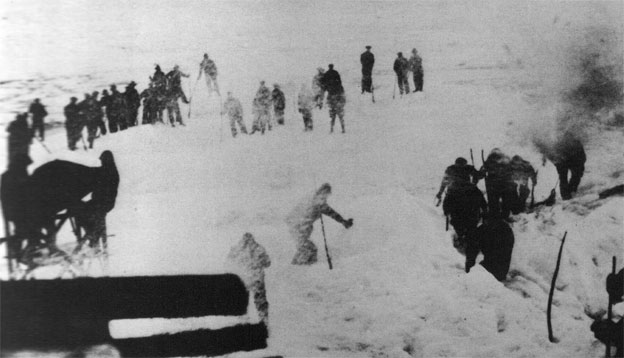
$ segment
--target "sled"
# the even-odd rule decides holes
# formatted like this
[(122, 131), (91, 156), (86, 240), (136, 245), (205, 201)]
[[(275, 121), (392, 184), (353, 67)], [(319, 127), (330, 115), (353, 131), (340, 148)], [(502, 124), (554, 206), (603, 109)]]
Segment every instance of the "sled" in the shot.
[[(76, 217), (66, 210), (55, 215), (53, 227), (47, 229), (46, 235), (42, 235), (36, 247), (23, 246), (27, 238), (19, 238), (12, 236), (0, 239), (0, 243), (6, 243), (8, 265), (12, 279), (30, 279), (35, 270), (41, 267), (56, 265), (60, 265), (59, 277), (63, 277), (66, 273), (70, 273), (72, 277), (85, 276), (82, 266), (89, 261), (95, 259), (102, 261), (107, 259), (107, 236), (98, 240), (98, 247), (94, 250), (84, 251), (83, 247), (86, 240), (79, 225), (77, 224)], [(55, 241), (58, 233), (68, 220), (78, 243), (75, 247), (67, 249), (58, 248), (50, 243)], [(18, 248), (18, 252), (10, 252), (9, 247), (11, 243)]]
[(109, 324), (111, 320), (151, 318), (180, 318), (210, 316), (240, 316), (246, 313), (249, 301), (249, 294), (240, 278), (233, 274), (209, 275), (79, 278), (68, 280), (33, 280), (0, 282), (0, 299), (2, 306), (0, 341), (0, 353), (4, 354), (26, 350), (46, 351), (53, 350), (75, 350), (94, 345), (108, 344), (114, 346), (125, 357), (155, 357), (221, 355), (237, 351), (248, 351), (265, 348), (268, 332), (264, 323), (241, 324), (214, 330), (205, 329), (144, 337), (114, 338), (109, 331)]

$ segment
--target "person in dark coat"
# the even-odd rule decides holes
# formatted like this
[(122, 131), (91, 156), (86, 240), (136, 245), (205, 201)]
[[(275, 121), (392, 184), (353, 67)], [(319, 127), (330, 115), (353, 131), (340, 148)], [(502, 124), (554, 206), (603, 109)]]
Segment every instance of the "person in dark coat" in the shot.
[(96, 91), (91, 94), (91, 95), (86, 101), (85, 105), (86, 117), (86, 122), (85, 120), (88, 135), (87, 140), (89, 144), (89, 148), (93, 148), (94, 141), (97, 136), (97, 132), (100, 127), (101, 120), (101, 114), (102, 112), (98, 102), (97, 97), (100, 94)]
[(125, 103), (126, 103), (127, 123), (129, 127), (136, 126), (138, 123), (138, 112), (140, 105), (140, 97), (138, 92), (135, 87), (136, 83), (132, 80), (126, 87), (123, 95)]
[[(618, 358), (624, 357), (624, 320), (620, 315), (619, 320), (615, 316), (610, 320), (607, 318), (597, 317), (590, 327), (596, 339), (615, 348), (615, 355), (611, 356)], [(624, 285), (624, 269), (621, 269), (617, 274), (611, 273), (607, 276), (606, 285), (607, 292), (609, 296), (609, 302), (615, 305), (623, 303)]]
[(360, 61), (362, 66), (362, 93), (367, 92), (372, 93), (372, 72), (375, 60), (374, 54), (370, 51), (372, 46), (366, 46), (366, 51), (362, 53), (360, 57)]
[(163, 113), (167, 105), (168, 101), (167, 84), (166, 75), (162, 71), (159, 65), (156, 65), (154, 75), (150, 77), (150, 81), (153, 85), (154, 92), (155, 96), (156, 110), (157, 115), (156, 116), (157, 120), (161, 123), (163, 123)]
[(344, 109), (346, 102), (346, 98), (339, 73), (333, 69), (333, 64), (329, 64), (329, 70), (324, 75), (322, 81), (324, 88), (328, 91), (327, 102), (329, 106), (329, 114), (331, 119), (330, 128), (330, 133), (332, 133), (335, 122), (336, 116), (339, 118), (342, 130), (342, 133), (345, 133), (344, 113)]
[(398, 52), (393, 67), (393, 69), (396, 75), (399, 89), (401, 95), (405, 93), (406, 94), (410, 93), (409, 85), (408, 81), (407, 76), (409, 69), (409, 64), (407, 59), (403, 56), (402, 52)]
[(572, 194), (576, 193), (585, 169), (586, 155), (582, 142), (572, 134), (565, 133), (546, 154), (546, 158), (553, 162), (556, 168), (559, 177), (560, 193), (563, 200), (567, 200), (572, 198)]
[(30, 215), (30, 224), (35, 232), (41, 233), (44, 228), (47, 234), (45, 239), (49, 245), (53, 246), (56, 241), (55, 218), (58, 213), (67, 209), (70, 216), (83, 206), (82, 198), (94, 191), (99, 174), (100, 168), (94, 168), (63, 160), (54, 160), (36, 168), (30, 178), (33, 203), (29, 211)]
[(476, 184), (483, 177), (481, 173), (474, 168), (474, 166), (468, 164), (467, 160), (462, 157), (458, 157), (453, 165), (447, 167), (444, 174), (439, 190), (436, 196), (437, 200), (441, 200), (442, 195), (448, 186), (449, 192), (455, 184), (471, 183)]
[(45, 108), (40, 102), (40, 98), (36, 98), (30, 106), (29, 111), (32, 116), (32, 135), (35, 136), (37, 135), (37, 132), (39, 132), (39, 140), (44, 141), (45, 134), (44, 136), (45, 129), (44, 126), (44, 119), (48, 113)]
[(125, 130), (127, 126), (125, 114), (126, 108), (125, 102), (122, 94), (118, 92), (115, 84), (110, 86), (110, 95), (107, 99), (107, 113), (109, 129), (110, 133), (115, 133), (120, 130)]
[(340, 223), (348, 230), (353, 224), (353, 219), (346, 220), (327, 204), (327, 199), (331, 192), (331, 185), (325, 182), (312, 196), (304, 198), (289, 214), (286, 219), (291, 236), (295, 240), (297, 250), (292, 260), (292, 264), (299, 265), (310, 265), (317, 262), (317, 247), (310, 239), (313, 228), (313, 223), (324, 215), (328, 216)]
[(30, 231), (31, 227), (29, 224), (29, 210), (31, 206), (31, 194), (29, 176), (27, 169), (32, 162), (31, 158), (27, 154), (21, 153), (16, 155), (14, 159), (9, 165), (8, 170), (1, 176), (0, 193), (0, 201), (2, 205), (2, 210), (5, 222), (9, 225), (13, 224), (13, 231), (4, 233), (8, 236), (13, 238), (7, 242), (11, 257), (15, 258), (18, 257), (22, 249), (23, 240), (28, 239), (32, 245), (37, 244), (36, 236)]
[(286, 104), (284, 93), (281, 90), (279, 84), (275, 83), (274, 88), (272, 92), (272, 100), (275, 117), (278, 125), (284, 125), (284, 112)]
[(29, 148), (32, 141), (32, 134), (29, 128), (27, 119), (28, 115), (27, 113), (21, 113), (16, 115), (16, 119), (14, 121), (10, 122), (7, 128), (8, 136), (8, 164), (10, 165), (14, 158), (19, 155), (29, 155)]
[(486, 217), (487, 211), (487, 204), (482, 193), (475, 184), (465, 181), (454, 183), (449, 189), (443, 203), (443, 209), (445, 216), (450, 217), (450, 223), (453, 227), (456, 233), (454, 240), (454, 246), (461, 252), (465, 252), (467, 235), (478, 227), (480, 219)]
[(82, 122), (80, 114), (80, 108), (77, 103), (77, 97), (71, 97), (70, 102), (67, 106), (64, 107), (64, 114), (66, 118), (65, 125), (66, 130), (67, 134), (68, 146), (69, 150), (76, 150), (76, 145), (81, 135), (82, 129), (84, 125)]
[(490, 216), (504, 219), (508, 218), (514, 205), (518, 200), (518, 196), (515, 189), (516, 186), (512, 178), (512, 169), (510, 163), (510, 158), (499, 149), (495, 147), (488, 156), (481, 170), (482, 175), (484, 175), (488, 201), (489, 211)]
[(321, 81), (323, 88), (327, 91), (328, 95), (334, 95), (342, 93), (344, 91), (340, 75), (334, 68), (334, 64), (329, 64), (329, 69), (324, 74)]
[(114, 208), (116, 201), (120, 179), (119, 175), (112, 152), (106, 150), (99, 156), (102, 164), (97, 173), (90, 201), (86, 202), (76, 212), (79, 225), (85, 229), (85, 235), (81, 243), (88, 242), (91, 247), (97, 247), (101, 241), (105, 250), (107, 243), (106, 220), (106, 215)]
[(503, 220), (498, 218), (489, 219), (476, 229), (470, 232), (467, 237), (467, 244), (465, 270), (467, 274), (474, 265), (479, 252), (483, 253), (484, 259), (480, 263), (486, 270), (493, 274), (496, 279), (500, 281), (504, 281), (509, 270), (512, 254), (514, 242), (514, 235), (512, 230), (508, 224)]
[(423, 81), (424, 73), (422, 63), (422, 58), (418, 55), (418, 51), (414, 48), (412, 51), (412, 55), (409, 60), (409, 67), (412, 72), (413, 76), (414, 88), (415, 86), (414, 92), (423, 91)]

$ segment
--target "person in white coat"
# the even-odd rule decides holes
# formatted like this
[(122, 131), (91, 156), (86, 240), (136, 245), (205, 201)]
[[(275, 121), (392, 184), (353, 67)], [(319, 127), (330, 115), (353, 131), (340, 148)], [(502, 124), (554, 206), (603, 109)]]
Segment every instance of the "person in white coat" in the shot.
[(254, 298), (254, 302), (260, 319), (268, 326), (268, 311), (269, 305), (266, 296), (264, 269), (270, 267), (271, 261), (264, 247), (255, 241), (254, 236), (250, 233), (245, 233), (242, 238), (236, 245), (232, 247), (228, 256), (228, 262), (232, 265), (235, 272), (239, 275)]
[(353, 224), (353, 219), (346, 220), (327, 204), (327, 199), (331, 192), (331, 184), (325, 183), (310, 197), (306, 198), (296, 206), (286, 218), (286, 222), (289, 228), (289, 232), (296, 243), (296, 253), (292, 260), (292, 264), (299, 265), (310, 265), (317, 262), (317, 246), (309, 239), (313, 230), (313, 223), (320, 218), (324, 214), (343, 224), (346, 229), (350, 228)]

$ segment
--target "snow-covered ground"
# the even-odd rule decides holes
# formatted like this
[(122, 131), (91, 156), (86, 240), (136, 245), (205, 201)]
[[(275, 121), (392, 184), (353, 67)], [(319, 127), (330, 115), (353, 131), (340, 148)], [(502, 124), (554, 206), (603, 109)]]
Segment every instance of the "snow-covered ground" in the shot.
[[(509, 280), (502, 284), (479, 266), (464, 274), (464, 258), (454, 249), (441, 212), (434, 200), (444, 169), (459, 155), (468, 158), (471, 147), (478, 167), (481, 151), (499, 147), (508, 154), (522, 154), (540, 170), (536, 199), (545, 198), (558, 180), (551, 162), (541, 167), (541, 155), (531, 146), (531, 138), (550, 132), (561, 110), (560, 92), (575, 87), (582, 79), (575, 65), (585, 49), (591, 47), (615, 68), (615, 79), (621, 86), (624, 6), (619, 2), (519, 2), (269, 1), (160, 1), (25, 1), (0, 3), (0, 116), (5, 124), (37, 96), (48, 106), (49, 121), (62, 121), (61, 112), (69, 97), (135, 80), (143, 90), (156, 62), (167, 72), (175, 63), (192, 76), (182, 83), (188, 94), (193, 93), (192, 114), (185, 127), (141, 126), (96, 140), (96, 150), (68, 152), (62, 129), (53, 130), (45, 142), (54, 154), (49, 154), (36, 142), (31, 147), (32, 169), (57, 157), (95, 166), (102, 150), (112, 150), (121, 174), (118, 202), (108, 218), (111, 256), (106, 267), (94, 265), (91, 275), (144, 275), (224, 272), (226, 252), (248, 231), (266, 248), (274, 264), (267, 270), (267, 292), (270, 305), (269, 350), (241, 356), (276, 354), (298, 357), (601, 357), (605, 349), (592, 335), (588, 314), (606, 310), (607, 300), (604, 284), (614, 254), (623, 263), (624, 200), (619, 196), (597, 201), (597, 192), (621, 183), (624, 168), (622, 128), (608, 125), (622, 105), (583, 126), (588, 160), (578, 196), (572, 200), (514, 218), (515, 243)], [(219, 98), (209, 96), (202, 81), (195, 87), (198, 64), (205, 51), (217, 62), (222, 93), (231, 89), (245, 106), (245, 121), (250, 125), (251, 101), (260, 80), (281, 83), (287, 95), (286, 124), (264, 135), (230, 137), (228, 125), (219, 115)], [(289, 264), (295, 249), (283, 219), (299, 200), (326, 182), (333, 184), (329, 205), (356, 223), (349, 231), (328, 218), (324, 226), (335, 269), (329, 271), (321, 251), (318, 264), (305, 268)], [(294, 108), (295, 90), (330, 62), (341, 73), (347, 95), (346, 134), (330, 134), (327, 109), (314, 111), (314, 132), (304, 134), (301, 118)], [(398, 50), (408, 54), (416, 46), (424, 59), (426, 92), (393, 98), (394, 77), (391, 66)], [(558, 344), (547, 341), (546, 301), (563, 232), (568, 231), (553, 307), (553, 325)], [(370, 44), (376, 57), (374, 73), (376, 104), (360, 92), (359, 54)], [(311, 238), (322, 248), (322, 233), (317, 224)], [(0, 145), (0, 166), (6, 166), (6, 144)]]

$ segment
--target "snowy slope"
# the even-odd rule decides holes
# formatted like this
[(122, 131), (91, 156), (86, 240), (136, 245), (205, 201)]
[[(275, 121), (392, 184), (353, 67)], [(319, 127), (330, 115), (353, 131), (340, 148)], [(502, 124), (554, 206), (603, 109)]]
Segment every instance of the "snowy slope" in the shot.
[[(468, 275), (463, 272), (463, 257), (453, 247), (441, 211), (433, 202), (444, 168), (473, 149), (477, 166), (481, 151), (497, 147), (530, 160), (541, 171), (535, 197), (544, 199), (558, 180), (553, 165), (541, 166), (541, 155), (530, 145), (532, 133), (549, 130), (557, 113), (555, 91), (571, 85), (563, 79), (567, 44), (585, 36), (585, 29), (607, 23), (615, 16), (614, 36), (622, 38), (621, 3), (563, 3), (559, 4), (482, 2), (477, 6), (449, 3), (355, 2), (197, 2), (149, 7), (145, 1), (106, 6), (101, 2), (67, 2), (58, 15), (99, 13), (45, 33), (42, 41), (34, 35), (52, 19), (25, 16), (35, 6), (53, 6), (45, 2), (26, 2), (3, 8), (4, 47), (15, 54), (24, 47), (16, 38), (27, 33), (31, 42), (52, 42), (22, 53), (26, 62), (10, 61), (3, 50), (0, 101), (3, 112), (22, 108), (36, 95), (57, 114), (68, 97), (134, 78), (142, 89), (156, 61), (166, 69), (177, 63), (194, 77), (197, 63), (206, 50), (217, 60), (222, 90), (232, 89), (243, 103), (248, 126), (251, 100), (259, 80), (284, 83), (287, 97), (286, 125), (265, 134), (230, 138), (228, 125), (219, 115), (219, 101), (192, 78), (183, 84), (193, 89), (193, 111), (186, 127), (142, 126), (98, 139), (95, 151), (67, 152), (64, 134), (57, 130), (46, 142), (55, 154), (49, 155), (35, 143), (30, 150), (36, 166), (58, 157), (96, 166), (101, 149), (113, 150), (121, 176), (118, 203), (108, 218), (111, 256), (107, 267), (94, 267), (91, 275), (125, 275), (223, 272), (226, 253), (248, 231), (266, 248), (274, 264), (267, 270), (270, 329), (269, 350), (240, 356), (258, 356), (271, 353), (292, 357), (546, 357), (600, 357), (604, 351), (589, 329), (590, 314), (607, 308), (603, 284), (613, 255), (622, 263), (623, 198), (596, 200), (598, 191), (622, 183), (622, 130), (600, 125), (587, 128), (587, 169), (577, 198), (530, 214), (518, 214), (513, 225), (515, 241), (510, 280), (502, 285), (477, 265)], [(348, 231), (328, 218), (324, 225), (335, 270), (329, 271), (322, 253), (314, 267), (295, 267), (289, 264), (295, 249), (283, 219), (296, 203), (326, 181), (332, 184), (331, 206), (346, 217), (354, 217), (355, 225)], [(347, 91), (346, 134), (330, 134), (327, 110), (314, 111), (315, 132), (304, 134), (300, 117), (293, 108), (294, 89), (309, 82), (316, 68), (332, 62), (341, 74)], [(394, 80), (390, 67), (398, 49), (406, 53), (416, 46), (425, 59), (425, 93), (392, 99)], [(559, 345), (547, 342), (546, 302), (561, 236), (569, 232), (555, 294), (553, 324)], [(369, 43), (377, 57), (374, 74), (376, 103), (359, 93), (359, 55)], [(67, 48), (57, 48), (54, 37), (65, 34), (68, 47), (82, 48), (71, 56), (76, 65), (58, 66), (68, 60)], [(316, 224), (312, 239), (322, 248), (321, 228)], [(81, 32), (89, 19), (97, 31)], [(0, 146), (0, 158), (6, 158), (6, 145)]]

